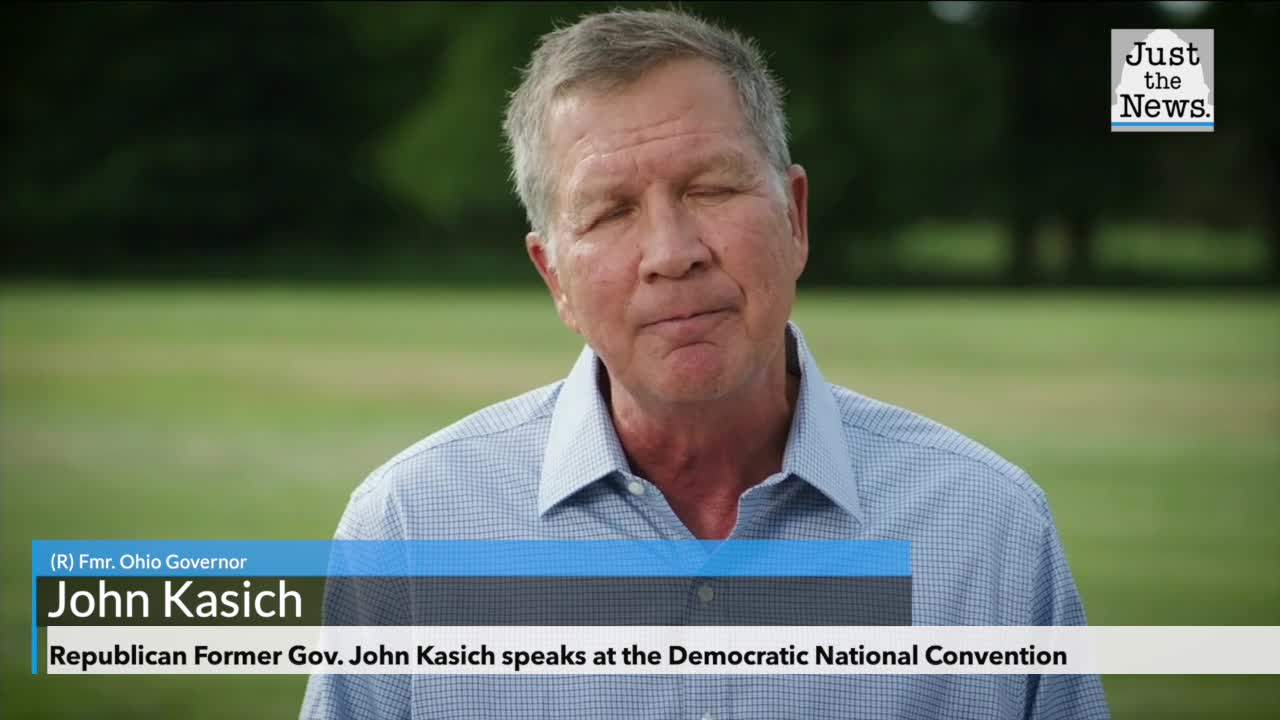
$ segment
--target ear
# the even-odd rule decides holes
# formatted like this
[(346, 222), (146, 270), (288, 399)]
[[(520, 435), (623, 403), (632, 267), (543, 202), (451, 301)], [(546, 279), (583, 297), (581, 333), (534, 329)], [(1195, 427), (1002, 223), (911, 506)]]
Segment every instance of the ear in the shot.
[(807, 262), (809, 246), (807, 215), (807, 201), (808, 191), (806, 171), (799, 165), (793, 165), (787, 170), (786, 184), (788, 207), (788, 216), (790, 223), (791, 237), (796, 253), (797, 264), (795, 270), (796, 279), (800, 276)]
[(564, 325), (573, 332), (580, 334), (570, 304), (562, 286), (557, 271), (553, 266), (553, 261), (548, 246), (539, 233), (531, 232), (526, 235), (526, 246), (529, 257), (546, 285), (554, 301), (557, 313)]

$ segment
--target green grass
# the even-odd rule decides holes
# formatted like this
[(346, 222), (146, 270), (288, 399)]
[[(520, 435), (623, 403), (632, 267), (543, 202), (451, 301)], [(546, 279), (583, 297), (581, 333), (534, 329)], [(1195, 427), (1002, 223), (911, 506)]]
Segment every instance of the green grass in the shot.
[[(29, 542), (35, 538), (329, 538), (349, 492), (369, 471), (401, 448), (474, 409), (564, 375), (581, 346), (559, 325), (546, 297), (536, 292), (429, 293), (340, 290), (126, 290), (11, 287), (0, 293), (0, 535), (2, 539), (4, 717), (124, 718), (296, 717), (305, 680), (302, 676), (38, 677), (29, 676)], [(796, 315), (830, 380), (931, 416), (973, 436), (1031, 472), (1047, 493), (1093, 624), (1280, 624), (1280, 300), (1274, 297), (976, 296), (864, 296), (803, 294)], [(1151, 677), (1106, 678), (1115, 717), (1273, 717), (1280, 704), (1280, 679), (1265, 677)]]

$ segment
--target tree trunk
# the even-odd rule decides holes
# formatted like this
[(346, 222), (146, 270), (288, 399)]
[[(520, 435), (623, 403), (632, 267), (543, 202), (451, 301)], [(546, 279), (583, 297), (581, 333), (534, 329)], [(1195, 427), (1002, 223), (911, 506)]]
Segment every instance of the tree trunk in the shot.
[(1094, 258), (1096, 227), (1096, 222), (1092, 213), (1084, 210), (1078, 210), (1069, 214), (1067, 221), (1068, 247), (1068, 259), (1067, 270), (1071, 281), (1079, 283), (1087, 283), (1094, 280), (1095, 268)]
[(1036, 222), (1033, 214), (1022, 211), (1015, 211), (1010, 228), (1010, 252), (1007, 276), (1008, 282), (1016, 286), (1028, 286), (1036, 281)]

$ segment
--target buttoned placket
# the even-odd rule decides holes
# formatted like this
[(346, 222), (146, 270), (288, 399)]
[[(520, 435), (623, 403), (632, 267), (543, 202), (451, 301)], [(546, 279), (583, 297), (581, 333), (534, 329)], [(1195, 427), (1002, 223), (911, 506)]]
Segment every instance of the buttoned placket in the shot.
[[(665, 539), (696, 539), (670, 507), (662, 493), (645, 480), (628, 472), (619, 472), (621, 492), (628, 496), (637, 510), (653, 521), (655, 526), (669, 531)], [(719, 701), (723, 695), (722, 682), (715, 677), (692, 674), (678, 674), (678, 680), (681, 685), (681, 695), (689, 718), (722, 720), (726, 717)], [(686, 624), (694, 626), (714, 626), (723, 601), (713, 579), (693, 577), (689, 581), (690, 600), (687, 605)], [(738, 506), (738, 517), (729, 539), (738, 538), (748, 530), (752, 521), (775, 489), (789, 475), (778, 472), (742, 494)]]

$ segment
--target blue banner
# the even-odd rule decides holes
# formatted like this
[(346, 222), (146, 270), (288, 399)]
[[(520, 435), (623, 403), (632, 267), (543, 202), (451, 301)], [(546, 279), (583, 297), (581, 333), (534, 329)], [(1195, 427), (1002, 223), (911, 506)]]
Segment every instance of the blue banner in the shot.
[(536, 541), (476, 541), (172, 540), (53, 540), (33, 542), (33, 571), (36, 576), (87, 577), (140, 576), (284, 576), (527, 577), (766, 576), (875, 577), (910, 576), (910, 545), (908, 541), (869, 540), (791, 541), (540, 540)]

